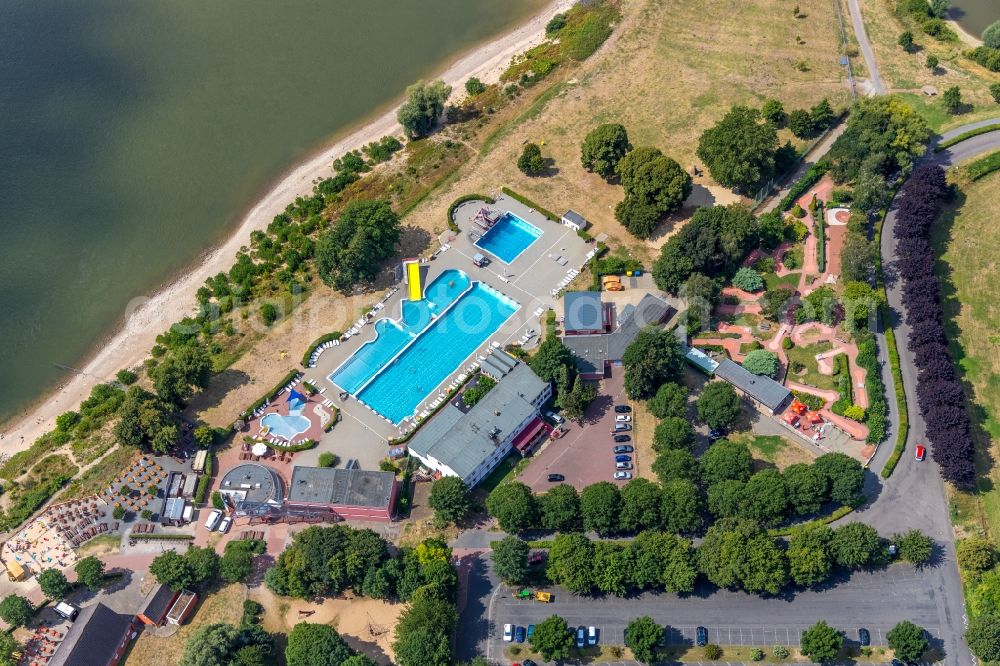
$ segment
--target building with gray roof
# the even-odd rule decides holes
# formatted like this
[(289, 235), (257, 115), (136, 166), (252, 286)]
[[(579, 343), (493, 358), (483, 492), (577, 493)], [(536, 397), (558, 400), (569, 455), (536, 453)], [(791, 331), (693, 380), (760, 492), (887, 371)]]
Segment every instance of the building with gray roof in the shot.
[(566, 335), (573, 335), (600, 334), (605, 332), (609, 324), (609, 308), (602, 303), (600, 292), (594, 291), (571, 291), (564, 294), (564, 330)]
[(515, 447), (522, 451), (528, 451), (545, 429), (539, 412), (552, 396), (551, 385), (538, 377), (526, 364), (518, 362), (483, 398), (465, 413), (450, 402), (420, 428), (408, 444), (409, 451), (427, 467), (444, 475), (461, 477), (471, 488), (487, 476)]
[(116, 613), (102, 603), (96, 603), (81, 609), (77, 618), (69, 628), (52, 657), (47, 663), (51, 666), (107, 666), (119, 663), (131, 639), (133, 631), (139, 626), (135, 616)]
[(561, 219), (562, 224), (571, 228), (577, 231), (586, 230), (589, 226), (589, 221), (584, 218), (581, 214), (569, 208), (562, 216)]
[(519, 362), (514, 358), (502, 350), (496, 349), (481, 362), (481, 369), (483, 373), (498, 381), (508, 374)]
[(790, 402), (791, 396), (790, 390), (769, 377), (756, 375), (752, 373), (728, 358), (720, 362), (715, 370), (715, 376), (723, 379), (733, 385), (737, 392), (772, 414), (777, 414)]
[(642, 328), (648, 325), (659, 325), (669, 318), (673, 308), (659, 297), (647, 293), (636, 306), (624, 308), (618, 319), (618, 326), (612, 332), (595, 335), (564, 335), (563, 342), (577, 357), (580, 374), (586, 379), (596, 379), (604, 376), (608, 365), (620, 363), (625, 350), (634, 339)]
[(330, 510), (343, 519), (391, 521), (398, 490), (398, 484), (393, 472), (370, 471), (354, 469), (296, 466), (293, 471), (285, 505), (294, 510), (319, 507)]

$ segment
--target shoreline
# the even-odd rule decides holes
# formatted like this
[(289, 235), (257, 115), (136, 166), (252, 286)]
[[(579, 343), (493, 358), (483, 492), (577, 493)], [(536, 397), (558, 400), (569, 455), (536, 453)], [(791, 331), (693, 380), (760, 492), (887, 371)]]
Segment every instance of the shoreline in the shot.
[[(259, 196), (236, 217), (239, 221), (221, 240), (203, 252), (176, 275), (153, 289), (151, 295), (138, 296), (129, 301), (114, 327), (80, 363), (80, 368), (60, 384), (45, 391), (32, 402), (38, 406), (1, 423), (0, 453), (11, 455), (27, 448), (39, 437), (55, 427), (55, 417), (77, 407), (97, 384), (112, 381), (118, 369), (137, 367), (147, 357), (156, 337), (174, 323), (195, 311), (195, 293), (207, 278), (230, 268), (239, 249), (248, 243), (251, 232), (264, 229), (296, 196), (312, 194), (314, 181), (333, 175), (331, 163), (343, 154), (388, 135), (398, 135), (403, 131), (395, 116), (400, 102), (398, 98), (373, 111), (372, 115), (337, 132), (265, 186)], [(512, 57), (544, 41), (544, 27), (553, 14), (569, 9), (577, 0), (551, 0), (540, 11), (501, 35), (457, 54), (430, 79), (442, 79), (453, 88), (452, 100), (464, 97), (464, 81), (474, 75), (487, 83), (496, 82)]]

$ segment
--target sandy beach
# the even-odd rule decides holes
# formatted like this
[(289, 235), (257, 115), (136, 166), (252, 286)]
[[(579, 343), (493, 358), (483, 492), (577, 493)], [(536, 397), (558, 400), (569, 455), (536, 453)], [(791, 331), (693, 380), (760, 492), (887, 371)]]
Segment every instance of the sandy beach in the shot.
[[(0, 452), (9, 455), (27, 448), (36, 438), (55, 427), (55, 418), (63, 412), (76, 408), (96, 384), (112, 380), (119, 369), (138, 366), (145, 359), (157, 336), (172, 324), (195, 311), (195, 293), (208, 277), (229, 269), (241, 247), (246, 244), (252, 231), (262, 229), (297, 196), (311, 194), (314, 181), (332, 175), (331, 161), (345, 153), (390, 134), (401, 135), (395, 107), (358, 129), (349, 131), (288, 171), (249, 211), (226, 241), (206, 253), (171, 283), (154, 294), (134, 298), (127, 307), (118, 329), (85, 363), (78, 374), (37, 402), (37, 407), (23, 415), (12, 419), (3, 430)], [(464, 81), (474, 75), (487, 83), (495, 82), (512, 57), (544, 41), (544, 27), (553, 14), (568, 9), (576, 0), (553, 0), (544, 9), (518, 28), (463, 55), (437, 76), (454, 88), (453, 98), (464, 96)]]

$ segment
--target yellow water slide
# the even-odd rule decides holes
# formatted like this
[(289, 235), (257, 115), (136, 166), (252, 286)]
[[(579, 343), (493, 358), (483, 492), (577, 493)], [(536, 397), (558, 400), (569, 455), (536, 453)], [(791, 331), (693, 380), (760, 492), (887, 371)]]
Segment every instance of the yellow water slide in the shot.
[(418, 301), (422, 299), (422, 288), (420, 270), (420, 265), (418, 261), (411, 261), (406, 263), (406, 270), (408, 289), (408, 296), (410, 301)]

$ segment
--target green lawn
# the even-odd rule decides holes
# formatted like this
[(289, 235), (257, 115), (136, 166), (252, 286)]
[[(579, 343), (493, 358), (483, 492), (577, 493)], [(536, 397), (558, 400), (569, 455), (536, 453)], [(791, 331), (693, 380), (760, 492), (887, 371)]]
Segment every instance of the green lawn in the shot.
[[(798, 346), (786, 351), (790, 366), (788, 374), (788, 378), (796, 382), (827, 390), (837, 390), (833, 375), (820, 375), (815, 357), (819, 353), (832, 349), (832, 344), (828, 340), (804, 346)], [(796, 362), (804, 367), (804, 371), (795, 372)]]
[(909, 93), (899, 93), (898, 97), (904, 100), (923, 116), (934, 131), (939, 133), (950, 128), (956, 127), (987, 118), (995, 116), (997, 112), (996, 105), (988, 106), (974, 106), (967, 112), (953, 115), (947, 112), (939, 96), (931, 98), (921, 94)]
[(800, 280), (801, 272), (793, 272), (783, 276), (779, 276), (774, 273), (768, 273), (763, 275), (766, 287), (768, 291), (778, 288), (787, 288), (796, 289)]

